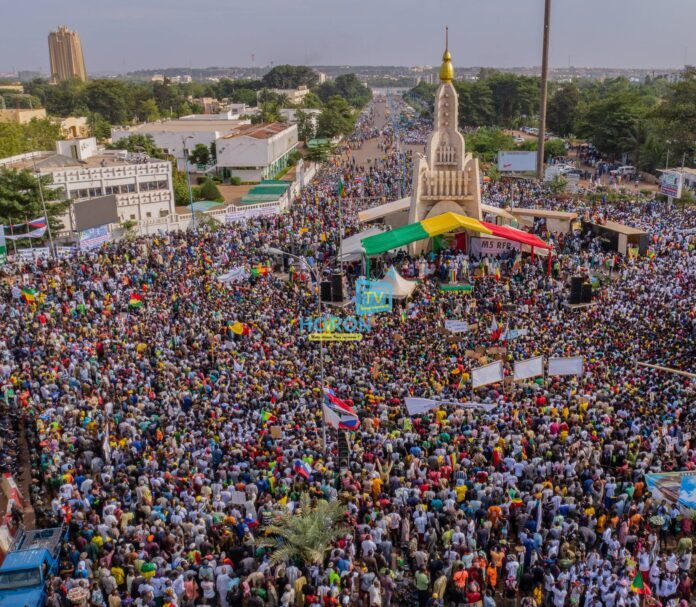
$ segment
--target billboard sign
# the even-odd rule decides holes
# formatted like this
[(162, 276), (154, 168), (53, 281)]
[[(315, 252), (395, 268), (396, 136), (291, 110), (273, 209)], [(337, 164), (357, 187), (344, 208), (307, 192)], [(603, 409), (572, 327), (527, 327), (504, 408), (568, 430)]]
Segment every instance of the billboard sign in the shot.
[(393, 288), (391, 284), (385, 281), (372, 281), (360, 278), (356, 282), (356, 314), (361, 315), (372, 315), (381, 312), (387, 312), (392, 310)]
[(682, 193), (683, 177), (683, 173), (673, 172), (663, 172), (660, 181), (660, 193), (672, 198), (680, 198)]
[(499, 172), (536, 172), (536, 159), (537, 153), (534, 151), (498, 151), (498, 162), (497, 167)]

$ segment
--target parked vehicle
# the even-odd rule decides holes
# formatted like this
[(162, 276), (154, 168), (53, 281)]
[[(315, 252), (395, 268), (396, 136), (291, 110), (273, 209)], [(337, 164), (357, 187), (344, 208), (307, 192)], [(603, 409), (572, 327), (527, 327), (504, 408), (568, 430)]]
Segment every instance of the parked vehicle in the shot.
[(16, 539), (10, 551), (5, 557), (0, 570), (0, 607), (43, 607), (47, 592), (47, 579), (58, 572), (61, 546), (65, 535), (62, 527), (21, 532)]

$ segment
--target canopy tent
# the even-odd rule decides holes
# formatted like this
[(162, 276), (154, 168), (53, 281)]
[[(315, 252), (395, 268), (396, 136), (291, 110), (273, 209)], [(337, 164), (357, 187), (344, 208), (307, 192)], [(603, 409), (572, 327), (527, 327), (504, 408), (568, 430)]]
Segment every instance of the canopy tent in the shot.
[(466, 229), (485, 234), (493, 234), (490, 228), (475, 219), (451, 212), (447, 212), (435, 217), (429, 218), (417, 223), (410, 224), (387, 232), (362, 239), (362, 244), (367, 256), (377, 255), (411, 243), (459, 229)]
[(343, 261), (356, 261), (361, 259), (365, 251), (361, 242), (364, 239), (376, 235), (381, 234), (385, 231), (379, 227), (373, 227), (344, 239), (341, 241), (339, 258)]
[(417, 281), (411, 281), (404, 278), (397, 272), (394, 266), (391, 266), (382, 281), (389, 283), (392, 287), (392, 299), (404, 299), (409, 297), (417, 287)]
[(553, 247), (534, 235), (512, 227), (493, 224), (486, 222), (481, 222), (485, 227), (489, 229), (491, 234), (498, 237), (528, 245), (534, 248), (548, 249), (549, 250)]

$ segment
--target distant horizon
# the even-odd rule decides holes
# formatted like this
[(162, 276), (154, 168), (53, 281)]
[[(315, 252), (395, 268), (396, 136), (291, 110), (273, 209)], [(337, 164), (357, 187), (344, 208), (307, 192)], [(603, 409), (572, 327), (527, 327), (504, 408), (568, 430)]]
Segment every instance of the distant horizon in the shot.
[[(113, 77), (118, 76), (125, 76), (142, 72), (163, 72), (169, 70), (233, 70), (237, 69), (246, 70), (270, 71), (271, 66), (255, 66), (232, 65), (228, 66), (207, 66), (203, 67), (193, 66), (143, 67), (133, 69), (126, 72), (116, 71), (96, 71), (88, 75), (88, 80), (105, 76)], [(584, 69), (589, 70), (647, 71), (662, 72), (679, 72), (685, 69), (688, 64), (678, 67), (634, 67), (577, 65), (563, 66), (548, 66), (551, 71)], [(289, 64), (293, 65), (304, 65), (318, 71), (322, 68), (340, 68), (344, 69), (359, 68), (401, 68), (410, 69), (418, 67), (423, 67), (428, 64), (405, 65), (373, 64), (352, 64), (341, 63), (332, 65), (324, 64), (309, 65), (305, 64)], [(536, 70), (541, 71), (541, 65), (521, 66), (472, 65), (468, 66), (455, 66), (455, 70), (488, 69), (503, 71), (526, 70)], [(0, 76), (5, 77), (12, 75), (16, 76), (20, 72), (38, 72), (43, 76), (50, 77), (48, 71), (29, 68), (18, 68), (14, 71), (6, 72), (0, 72)], [(440, 66), (432, 65), (431, 69), (436, 70)]]
[[(250, 68), (281, 64), (317, 66), (387, 66), (438, 65), (444, 48), (444, 27), (448, 24), (454, 65), (459, 67), (494, 66), (505, 70), (517, 66), (537, 66), (540, 62), (544, 1), (538, 0), (434, 0), (426, 5), (416, 0), (355, 0), (351, 3), (323, 0), (295, 0), (291, 11), (283, 0), (267, 0), (261, 5), (224, 0), (159, 0), (120, 0), (116, 3), (95, 2), (85, 11), (84, 0), (33, 0), (15, 4), (0, 41), (0, 73), (37, 70), (49, 73), (47, 34), (63, 24), (80, 35), (88, 74), (116, 75), (135, 71), (163, 69), (162, 65), (236, 65)], [(575, 66), (596, 69), (622, 69), (673, 70), (696, 62), (692, 28), (696, 18), (696, 3), (692, 0), (670, 0), (668, 12), (657, 9), (653, 0), (582, 0), (553, 0), (551, 16), (550, 64), (554, 70)]]

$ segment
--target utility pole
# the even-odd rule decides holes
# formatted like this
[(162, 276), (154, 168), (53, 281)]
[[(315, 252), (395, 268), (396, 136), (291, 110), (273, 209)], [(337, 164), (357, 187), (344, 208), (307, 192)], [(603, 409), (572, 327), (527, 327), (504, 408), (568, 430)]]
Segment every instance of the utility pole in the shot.
[(540, 116), (538, 141), (537, 160), (537, 177), (543, 180), (544, 172), (544, 147), (546, 123), (547, 90), (548, 70), (549, 38), (551, 4), (551, 0), (545, 0), (543, 42), (541, 77)]

